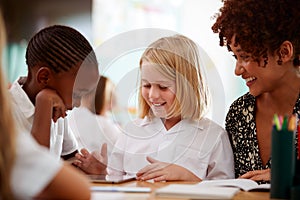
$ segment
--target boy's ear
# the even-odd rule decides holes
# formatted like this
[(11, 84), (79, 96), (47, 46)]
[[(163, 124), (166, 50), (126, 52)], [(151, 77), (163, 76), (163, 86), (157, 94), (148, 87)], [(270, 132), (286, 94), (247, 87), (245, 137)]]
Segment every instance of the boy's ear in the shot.
[(44, 85), (42, 86), (47, 86), (51, 78), (52, 74), (51, 70), (47, 67), (43, 67), (39, 68), (37, 72), (36, 77), (38, 83)]
[(287, 62), (293, 59), (294, 50), (293, 48), (293, 44), (289, 41), (284, 41), (281, 45), (279, 51), (278, 50), (279, 58), (281, 58), (282, 62)]

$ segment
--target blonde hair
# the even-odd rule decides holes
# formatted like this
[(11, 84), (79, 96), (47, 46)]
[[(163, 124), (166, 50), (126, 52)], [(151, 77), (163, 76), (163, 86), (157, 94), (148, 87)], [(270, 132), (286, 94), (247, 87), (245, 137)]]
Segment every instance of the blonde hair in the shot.
[[(167, 118), (181, 116), (182, 119), (188, 118), (194, 120), (201, 119), (206, 113), (208, 105), (208, 89), (206, 85), (200, 69), (200, 61), (198, 47), (192, 40), (182, 35), (173, 35), (175, 36), (165, 37), (160, 39), (151, 44), (144, 52), (140, 60), (140, 70), (142, 67), (143, 62), (147, 62), (156, 64), (152, 66), (157, 69), (163, 75), (174, 80), (176, 85), (176, 99), (171, 107), (170, 112), (167, 116)], [(139, 100), (139, 117), (143, 118), (147, 116), (151, 118), (153, 114), (149, 106), (142, 96), (142, 87), (140, 87), (138, 96)]]
[(1, 181), (0, 188), (0, 199), (13, 199), (13, 196), (11, 188), (11, 177), (12, 169), (14, 164), (15, 156), (15, 126), (13, 122), (13, 118), (11, 108), (11, 106), (7, 97), (8, 96), (7, 87), (5, 83), (2, 68), (2, 51), (5, 41), (5, 27), (4, 22), (2, 16), (1, 9), (0, 11), (0, 106), (0, 128), (1, 132), (0, 143), (0, 183)]

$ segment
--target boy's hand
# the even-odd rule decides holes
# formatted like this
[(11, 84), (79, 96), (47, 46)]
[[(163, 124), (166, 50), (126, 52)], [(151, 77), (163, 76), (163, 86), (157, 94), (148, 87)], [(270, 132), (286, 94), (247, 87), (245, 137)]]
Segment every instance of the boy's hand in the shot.
[(66, 108), (64, 103), (60, 96), (59, 96), (55, 90), (49, 89), (48, 88), (41, 90), (38, 94), (37, 93), (35, 105), (36, 103), (36, 109), (43, 108), (41, 109), (45, 110), (48, 108), (51, 112), (51, 117), (55, 123), (58, 119), (58, 118), (63, 117), (63, 119), (66, 115)]
[(35, 101), (35, 110), (33, 123), (31, 131), (32, 136), (33, 136), (40, 145), (50, 148), (50, 133), (52, 120), (52, 118), (54, 122), (56, 122), (58, 118), (67, 116), (66, 115), (66, 109), (64, 104), (61, 98), (57, 93), (55, 90), (49, 89), (45, 89), (41, 90), (36, 96)]

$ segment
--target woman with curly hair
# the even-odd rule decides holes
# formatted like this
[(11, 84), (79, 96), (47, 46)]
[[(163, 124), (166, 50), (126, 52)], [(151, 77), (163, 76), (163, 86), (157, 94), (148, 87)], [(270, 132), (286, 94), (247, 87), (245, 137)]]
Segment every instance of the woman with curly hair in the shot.
[(212, 27), (213, 32), (219, 34), (220, 46), (226, 46), (236, 59), (235, 74), (244, 79), (250, 91), (239, 98), (231, 105), (226, 118), (226, 129), (229, 135), (234, 153), (235, 165), (235, 177), (247, 178), (261, 182), (270, 180), (271, 156), (271, 132), (274, 114), (283, 115), (300, 114), (300, 78), (299, 74), (300, 64), (300, 1), (298, 0), (224, 0), (223, 5), (216, 17), (216, 21)]

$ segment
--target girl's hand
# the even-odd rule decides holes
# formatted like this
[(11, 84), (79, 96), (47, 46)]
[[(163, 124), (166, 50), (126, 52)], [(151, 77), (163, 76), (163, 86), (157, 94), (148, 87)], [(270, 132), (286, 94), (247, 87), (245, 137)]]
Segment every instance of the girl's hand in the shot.
[(270, 181), (271, 177), (270, 169), (266, 169), (264, 170), (258, 170), (250, 171), (246, 173), (239, 177), (240, 178), (250, 179), (256, 181)]
[(81, 149), (81, 154), (78, 153), (75, 155), (77, 159), (72, 164), (78, 167), (83, 171), (88, 174), (107, 174), (106, 170), (107, 166), (107, 159), (108, 161), (107, 154), (107, 145), (108, 144), (104, 143), (101, 148), (101, 153), (94, 152), (90, 153), (85, 149)]
[(175, 164), (165, 163), (166, 162), (161, 162), (150, 157), (147, 157), (147, 159), (150, 164), (145, 167), (138, 172), (136, 176), (137, 176), (137, 180), (143, 180), (141, 181), (153, 179), (155, 182), (162, 181), (173, 181), (177, 180), (192, 181), (201, 181), (201, 179), (196, 176), (191, 172), (185, 168)]

